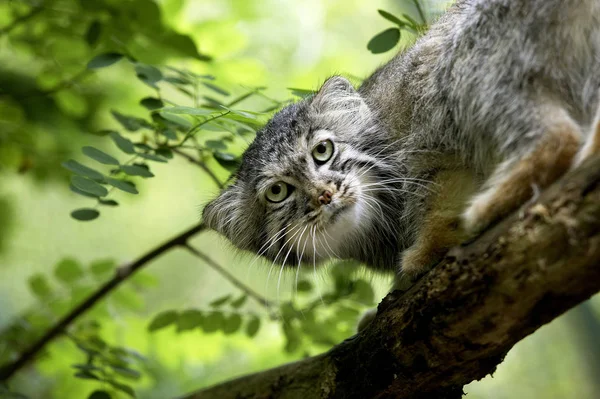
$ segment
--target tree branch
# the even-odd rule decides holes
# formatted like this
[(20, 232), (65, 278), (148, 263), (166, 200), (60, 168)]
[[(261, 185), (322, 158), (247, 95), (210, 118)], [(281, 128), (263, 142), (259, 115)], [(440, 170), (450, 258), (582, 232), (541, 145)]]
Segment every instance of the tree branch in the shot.
[(121, 266), (117, 269), (114, 277), (103, 285), (61, 319), (30, 347), (22, 353), (20, 357), (13, 362), (0, 368), (0, 382), (8, 379), (35, 357), (45, 346), (59, 335), (78, 318), (91, 308), (113, 290), (137, 271), (156, 258), (164, 253), (177, 246), (185, 246), (188, 239), (205, 229), (204, 224), (198, 224), (143, 255), (132, 263)]
[(190, 162), (200, 167), (204, 172), (208, 174), (210, 178), (214, 181), (217, 186), (222, 189), (223, 185), (217, 177), (202, 161), (198, 160), (181, 150), (177, 148), (171, 148), (172, 151), (178, 155), (186, 159)]
[(187, 243), (183, 245), (187, 250), (197, 257), (203, 260), (207, 265), (215, 270), (231, 283), (256, 301), (261, 305), (268, 309), (272, 309), (274, 305), (270, 301), (247, 286), (224, 268), (217, 263), (211, 258)]
[(543, 193), (536, 203), (509, 217), (471, 243), (452, 251), (444, 260), (406, 292), (389, 294), (379, 305), (377, 316), (367, 328), (324, 354), (263, 372), (243, 377), (188, 395), (184, 399), (271, 398), (376, 398), (428, 399), (461, 398), (463, 385), (492, 373), (514, 344), (600, 290), (600, 159), (595, 159), (570, 173)]

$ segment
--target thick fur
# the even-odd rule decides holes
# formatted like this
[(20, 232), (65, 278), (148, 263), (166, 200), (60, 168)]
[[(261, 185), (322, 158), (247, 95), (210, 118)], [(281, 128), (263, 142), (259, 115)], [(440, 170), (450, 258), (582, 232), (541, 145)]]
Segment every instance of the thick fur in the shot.
[[(576, 162), (600, 150), (598, 106), (600, 81), (600, 0), (465, 0), (457, 2), (410, 50), (400, 54), (370, 76), (356, 92), (344, 78), (332, 77), (315, 96), (289, 106), (273, 117), (244, 154), (242, 165), (231, 187), (204, 209), (205, 223), (225, 235), (238, 247), (262, 254), (276, 262), (295, 266), (301, 261), (316, 262), (332, 257), (355, 258), (374, 268), (392, 268), (416, 275), (438, 260), (448, 248), (485, 227), (530, 198), (537, 189), (549, 185)], [(263, 194), (270, 184), (281, 179), (296, 188), (289, 199), (278, 204), (267, 203)], [(329, 187), (337, 190), (332, 203), (350, 203), (335, 219), (328, 217), (328, 206), (315, 205), (314, 197)], [(314, 144), (330, 138), (337, 149), (331, 161), (321, 167), (310, 157)]]

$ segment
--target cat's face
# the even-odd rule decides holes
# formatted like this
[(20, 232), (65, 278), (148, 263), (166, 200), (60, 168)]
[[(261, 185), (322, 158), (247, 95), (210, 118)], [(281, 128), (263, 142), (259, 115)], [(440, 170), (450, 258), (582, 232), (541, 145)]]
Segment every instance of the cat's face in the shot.
[(241, 166), (232, 185), (223, 191), (220, 196), (206, 206), (203, 215), (206, 224), (226, 236), (237, 247), (252, 251), (280, 264), (298, 266), (301, 262), (316, 263), (332, 257), (357, 259), (356, 250), (368, 244), (368, 233), (375, 231), (385, 223), (385, 218), (392, 217), (381, 198), (391, 194), (380, 181), (395, 177), (392, 149), (385, 134), (378, 129), (369, 108), (346, 79), (335, 77), (328, 80), (315, 96), (287, 107), (274, 116), (260, 132), (244, 154)]

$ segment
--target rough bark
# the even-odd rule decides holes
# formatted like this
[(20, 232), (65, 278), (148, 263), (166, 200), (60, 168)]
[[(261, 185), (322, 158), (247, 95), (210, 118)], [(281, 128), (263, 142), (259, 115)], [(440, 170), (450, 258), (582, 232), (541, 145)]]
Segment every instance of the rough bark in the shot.
[(600, 290), (600, 159), (594, 159), (566, 176), (543, 193), (536, 203), (525, 207), (489, 230), (473, 242), (453, 251), (438, 265), (406, 293), (391, 293), (379, 304), (377, 317), (365, 330), (321, 355), (277, 368), (246, 376), (190, 394), (184, 399), (229, 398), (404, 398), (461, 398), (463, 385), (492, 373), (510, 349), (520, 340)]

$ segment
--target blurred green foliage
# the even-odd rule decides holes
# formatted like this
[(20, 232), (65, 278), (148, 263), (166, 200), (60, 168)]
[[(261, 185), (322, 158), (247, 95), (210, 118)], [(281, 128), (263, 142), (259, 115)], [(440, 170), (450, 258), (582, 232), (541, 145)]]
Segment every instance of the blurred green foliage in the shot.
[[(241, 152), (273, 110), (312, 92), (325, 77), (340, 70), (362, 77), (386, 59), (373, 56), (412, 43), (447, 1), (381, 1), (370, 4), (361, 1), (223, 0), (13, 0), (0, 2), (0, 296), (0, 366), (11, 363), (57, 321), (122, 270), (133, 259), (198, 221), (198, 206), (215, 194), (238, 164)], [(233, 376), (319, 353), (351, 336), (362, 313), (376, 304), (388, 285), (353, 263), (337, 262), (322, 270), (300, 270), (289, 275), (246, 255), (234, 255), (214, 235), (207, 233), (193, 239), (193, 246), (238, 279), (236, 285), (206, 260), (175, 249), (143, 268), (64, 330), (61, 338), (46, 346), (33, 363), (0, 388), (0, 398), (169, 398)], [(598, 325), (597, 306), (589, 304), (569, 319), (563, 318), (514, 349), (493, 379), (469, 386), (468, 393), (474, 398), (545, 397), (597, 398), (598, 359), (588, 357)]]

